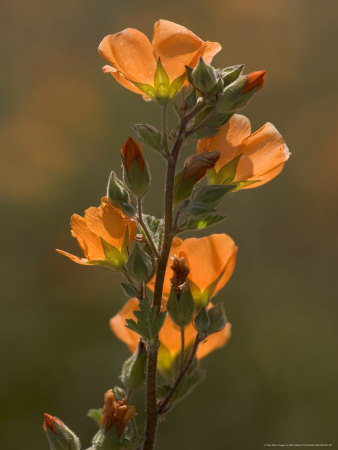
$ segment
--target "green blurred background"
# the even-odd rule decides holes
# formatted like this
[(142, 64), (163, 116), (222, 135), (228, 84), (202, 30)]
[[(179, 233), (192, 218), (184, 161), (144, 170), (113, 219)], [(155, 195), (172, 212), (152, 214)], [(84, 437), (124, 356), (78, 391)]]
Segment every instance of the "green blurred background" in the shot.
[[(234, 277), (221, 294), (234, 330), (229, 346), (208, 356), (202, 363), (209, 376), (186, 401), (180, 404), (161, 426), (158, 449), (259, 449), (269, 443), (337, 443), (337, 341), (338, 167), (337, 88), (338, 66), (336, 42), (338, 9), (336, 1), (310, 2), (306, 0), (184, 1), (91, 1), (1, 0), (1, 35), (0, 108), (1, 156), (0, 172), (1, 220), (1, 412), (0, 449), (47, 449), (41, 418), (45, 410), (60, 417), (80, 436), (85, 448), (97, 428), (85, 414), (89, 408), (101, 406), (104, 392), (117, 382), (121, 363), (129, 355), (125, 347), (112, 336), (107, 321), (125, 301), (119, 289), (120, 277), (103, 270), (78, 266), (55, 253), (55, 247), (80, 253), (69, 232), (69, 219), (73, 211), (82, 214), (86, 207), (98, 204), (111, 169), (119, 166), (119, 148), (131, 131), (129, 123), (142, 121), (158, 124), (158, 108), (119, 86), (112, 78), (100, 72), (104, 61), (97, 55), (97, 46), (103, 36), (132, 26), (152, 35), (152, 24), (161, 17), (183, 24), (204, 39), (222, 42), (223, 50), (213, 61), (221, 67), (245, 62), (247, 71), (267, 69), (267, 83), (245, 112), (256, 129), (269, 120), (281, 131), (293, 154), (283, 173), (269, 185), (230, 196), (223, 205), (229, 219), (211, 232), (228, 232), (241, 248)], [(160, 214), (163, 160), (148, 151), (154, 174), (154, 192), (147, 198), (148, 212)]]

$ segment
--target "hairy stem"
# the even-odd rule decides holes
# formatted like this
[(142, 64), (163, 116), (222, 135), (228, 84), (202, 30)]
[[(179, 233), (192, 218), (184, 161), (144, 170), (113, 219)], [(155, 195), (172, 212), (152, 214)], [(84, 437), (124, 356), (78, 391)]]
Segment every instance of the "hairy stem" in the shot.
[(158, 410), (158, 414), (163, 414), (168, 411), (168, 407), (169, 403), (173, 396), (183, 379), (185, 375), (188, 371), (192, 364), (194, 359), (200, 342), (200, 338), (198, 334), (197, 335), (195, 341), (188, 360), (186, 364), (180, 372), (175, 381), (171, 389), (165, 398), (161, 403), (159, 406)]

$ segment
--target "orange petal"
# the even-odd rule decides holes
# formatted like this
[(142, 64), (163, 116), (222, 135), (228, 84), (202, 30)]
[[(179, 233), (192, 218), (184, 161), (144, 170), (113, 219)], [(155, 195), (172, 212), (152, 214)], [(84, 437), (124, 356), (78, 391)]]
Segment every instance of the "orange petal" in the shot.
[(99, 46), (99, 53), (106, 59), (120, 72), (128, 78), (132, 80), (153, 85), (156, 66), (156, 62), (153, 53), (152, 45), (147, 37), (141, 32), (135, 29), (129, 28), (118, 33), (107, 36), (103, 39)]
[(199, 345), (196, 356), (199, 360), (204, 357), (211, 352), (218, 348), (223, 347), (227, 343), (231, 336), (231, 324), (228, 322), (223, 330), (216, 333), (211, 334), (208, 338)]
[(141, 95), (144, 96), (144, 93), (139, 89), (131, 82), (127, 79), (126, 79), (124, 75), (112, 66), (107, 65), (102, 68), (102, 69), (105, 74), (110, 73), (115, 79), (117, 81), (124, 87), (130, 90), (131, 91)]
[(103, 201), (99, 207), (91, 207), (86, 210), (84, 219), (88, 228), (94, 233), (116, 248), (120, 250), (123, 244), (127, 227), (128, 226), (130, 237), (130, 241), (132, 241), (136, 233), (136, 223), (126, 218), (123, 218), (120, 211), (114, 208), (107, 202)]
[(251, 125), (249, 119), (242, 115), (235, 114), (231, 118), (224, 126), (222, 126), (216, 135), (210, 138), (205, 138), (198, 141), (197, 149), (198, 153), (205, 151), (211, 152), (216, 150), (220, 152), (220, 157), (215, 166), (216, 172), (240, 153), (239, 147), (244, 139), (250, 135), (251, 129)]
[(205, 62), (206, 62), (209, 64), (211, 63), (214, 56), (218, 53), (219, 53), (222, 48), (222, 47), (218, 42), (214, 42), (206, 41), (204, 46), (204, 50), (202, 56)]
[[(160, 341), (171, 353), (175, 354), (180, 352), (181, 348), (181, 334), (180, 329), (172, 320), (168, 314), (162, 328), (160, 331), (159, 336)], [(185, 347), (187, 347), (191, 344), (194, 339), (196, 335), (196, 331), (191, 322), (185, 329)]]
[(105, 257), (100, 239), (98, 235), (92, 230), (88, 227), (85, 219), (77, 214), (73, 214), (70, 221), (72, 231), (72, 235), (77, 239), (78, 243), (82, 250), (85, 256), (89, 261), (92, 260), (105, 259)]
[(138, 301), (136, 298), (132, 298), (125, 304), (118, 314), (111, 318), (109, 323), (111, 329), (118, 339), (124, 342), (132, 353), (136, 351), (138, 344), (140, 336), (136, 333), (126, 327), (126, 319), (135, 319), (133, 314), (135, 310), (138, 310)]
[(199, 56), (202, 56), (203, 48), (203, 41), (196, 35), (186, 28), (173, 22), (165, 20), (159, 20), (154, 25), (153, 39), (152, 43), (156, 59), (160, 57), (162, 64), (170, 79), (172, 81), (185, 72), (185, 66), (187, 65), (196, 64)]
[(239, 162), (237, 167), (235, 181), (251, 180), (258, 179), (263, 180), (250, 186), (253, 188), (263, 184), (275, 177), (282, 170), (283, 164), (289, 159), (290, 152), (278, 130), (271, 124), (271, 123), (267, 123), (262, 127), (243, 141), (238, 150), (243, 155)]
[[(181, 245), (173, 250), (178, 257), (184, 257), (187, 265), (191, 271), (187, 277), (203, 291), (221, 275), (224, 273), (217, 286), (217, 291), (223, 287), (231, 275), (234, 267), (235, 260), (235, 256), (237, 252), (237, 248), (233, 240), (227, 234), (214, 234), (200, 238), (192, 238), (184, 240)], [(228, 264), (230, 268), (227, 270)]]
[(82, 265), (91, 265), (88, 261), (88, 259), (82, 258), (77, 257), (79, 256), (73, 255), (71, 254), (62, 250), (56, 249), (57, 252), (67, 257), (72, 260), (72, 261)]

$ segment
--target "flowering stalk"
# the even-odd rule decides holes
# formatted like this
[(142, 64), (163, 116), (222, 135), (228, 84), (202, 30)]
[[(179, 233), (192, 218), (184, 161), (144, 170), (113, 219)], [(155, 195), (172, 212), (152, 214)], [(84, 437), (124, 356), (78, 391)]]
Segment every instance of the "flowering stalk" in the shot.
[[(251, 135), (250, 121), (236, 112), (245, 106), (264, 83), (265, 70), (243, 75), (243, 65), (216, 69), (209, 63), (221, 47), (217, 42), (204, 41), (184, 27), (167, 21), (160, 21), (155, 24), (152, 43), (142, 32), (130, 28), (104, 38), (98, 52), (112, 64), (102, 69), (125, 87), (160, 106), (161, 131), (149, 124), (132, 124), (139, 141), (129, 137), (121, 147), (122, 179), (112, 170), (109, 178), (106, 197), (102, 197), (101, 206), (88, 208), (83, 217), (74, 213), (71, 220), (72, 235), (76, 238), (84, 254), (83, 258), (58, 250), (62, 254), (78, 264), (100, 266), (125, 275), (125, 282), (120, 284), (128, 300), (119, 312), (110, 321), (110, 327), (117, 337), (126, 343), (132, 354), (123, 365), (120, 377), (122, 385), (106, 391), (103, 409), (90, 410), (89, 414), (99, 427), (89, 450), (120, 449), (155, 450), (159, 420), (205, 377), (199, 366), (199, 360), (215, 349), (224, 346), (231, 336), (231, 325), (228, 321), (222, 303), (213, 304), (213, 298), (230, 279), (236, 263), (237, 247), (231, 237), (223, 233), (182, 240), (177, 236), (180, 232), (204, 229), (225, 219), (216, 210), (227, 193), (264, 184), (279, 174), (290, 154), (281, 136), (270, 123)], [(143, 144), (162, 155), (166, 163), (165, 190), (162, 219), (143, 213), (143, 199), (151, 191), (151, 177)], [(48, 415), (45, 426), (51, 449), (66, 448), (69, 442), (78, 449), (80, 445), (78, 439), (60, 420)], [(143, 434), (135, 423), (136, 407), (130, 404), (134, 391), (145, 387), (146, 420)], [(198, 138), (197, 152), (186, 159), (183, 167), (177, 168), (181, 149), (188, 141)], [(180, 120), (176, 129), (167, 130), (167, 115), (172, 104)], [(175, 103), (178, 93), (184, 88), (180, 107)], [(158, 384), (158, 373), (167, 381)]]

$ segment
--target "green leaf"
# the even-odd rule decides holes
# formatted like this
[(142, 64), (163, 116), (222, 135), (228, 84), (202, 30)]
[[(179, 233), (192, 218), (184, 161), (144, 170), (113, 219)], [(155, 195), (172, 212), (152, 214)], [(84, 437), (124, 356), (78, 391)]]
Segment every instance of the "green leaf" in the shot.
[(210, 214), (215, 212), (215, 209), (203, 202), (199, 201), (193, 201), (192, 199), (184, 209), (184, 213), (188, 216), (197, 217), (201, 218), (202, 217)]
[[(152, 237), (154, 243), (157, 249), (160, 249), (162, 245), (164, 230), (164, 223), (163, 219), (156, 218), (156, 217), (151, 215), (145, 214), (143, 214), (142, 217)], [(145, 238), (147, 237), (144, 234)]]
[(143, 123), (139, 123), (137, 124), (132, 124), (132, 127), (135, 131), (140, 141), (141, 141), (149, 147), (154, 150), (158, 152), (162, 153), (162, 139), (161, 132), (156, 128), (151, 125)]
[(166, 312), (161, 312), (157, 314), (157, 307), (151, 307), (150, 302), (145, 298), (140, 304), (140, 310), (133, 313), (137, 320), (129, 319), (125, 320), (127, 324), (126, 327), (139, 334), (149, 341), (153, 341), (158, 334), (163, 325), (164, 321), (166, 317)]
[(190, 219), (185, 227), (186, 230), (200, 230), (211, 226), (216, 224), (220, 222), (226, 218), (226, 216), (214, 214), (211, 215), (203, 218), (195, 219)]
[(215, 185), (209, 185), (200, 188), (194, 193), (193, 200), (202, 202), (212, 207), (216, 207), (227, 193), (229, 193), (233, 188), (233, 186)]
[(137, 297), (137, 290), (131, 284), (125, 283), (121, 283), (121, 287), (125, 296), (128, 298)]
[(87, 412), (87, 416), (91, 418), (99, 427), (100, 425), (103, 413), (103, 409), (101, 408), (97, 408), (99, 409), (91, 409)]
[(183, 169), (178, 173), (176, 174), (174, 184), (174, 205), (176, 205), (191, 195), (195, 184), (195, 180), (194, 177), (192, 177), (184, 181), (185, 169)]

